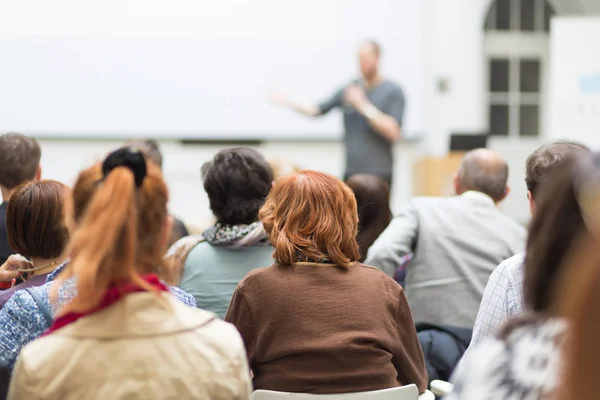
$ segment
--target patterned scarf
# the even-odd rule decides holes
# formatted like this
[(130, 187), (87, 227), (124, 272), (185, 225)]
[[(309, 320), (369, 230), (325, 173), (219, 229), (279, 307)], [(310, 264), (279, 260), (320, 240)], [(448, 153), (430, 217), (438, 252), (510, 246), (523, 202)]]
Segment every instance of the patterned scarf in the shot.
[(215, 246), (220, 246), (232, 248), (237, 248), (247, 246), (269, 246), (271, 245), (261, 222), (258, 221), (248, 225), (227, 225), (218, 223), (202, 233), (206, 241)]

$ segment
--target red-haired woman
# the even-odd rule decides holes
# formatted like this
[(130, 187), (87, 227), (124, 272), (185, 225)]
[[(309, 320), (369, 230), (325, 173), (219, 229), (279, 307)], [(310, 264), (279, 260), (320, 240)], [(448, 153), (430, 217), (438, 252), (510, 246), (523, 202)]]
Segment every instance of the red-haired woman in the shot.
[(217, 319), (214, 314), (187, 306), (168, 293), (167, 288), (158, 277), (170, 230), (167, 209), (167, 189), (158, 168), (145, 160), (140, 152), (125, 147), (110, 154), (103, 163), (84, 170), (80, 175), (73, 189), (72, 211), (75, 227), (72, 238), (71, 251), (72, 261), (55, 281), (52, 292), (55, 301), (71, 297), (59, 310), (54, 323), (44, 337), (29, 344), (22, 350), (15, 367), (9, 394), (10, 399), (88, 399), (95, 398), (118, 399), (142, 398), (151, 399), (177, 398), (194, 399), (247, 399), (250, 392), (249, 373), (242, 341), (234, 327)]
[(324, 173), (312, 171), (304, 171), (278, 180), (260, 212), (260, 217), (275, 249), (276, 265), (253, 271), (240, 283), (233, 298), (225, 320), (235, 324), (244, 339), (254, 379), (254, 388), (291, 392), (336, 393), (369, 391), (415, 383), (422, 393), (427, 386), (427, 374), (408, 303), (401, 287), (383, 272), (357, 262), (360, 256), (356, 238), (358, 220), (356, 200), (352, 191), (340, 180)]

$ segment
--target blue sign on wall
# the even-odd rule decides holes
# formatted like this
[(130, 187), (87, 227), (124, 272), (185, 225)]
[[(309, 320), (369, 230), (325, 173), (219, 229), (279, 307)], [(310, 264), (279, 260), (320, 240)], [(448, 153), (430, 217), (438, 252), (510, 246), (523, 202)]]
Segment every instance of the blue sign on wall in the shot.
[(582, 94), (600, 94), (600, 73), (596, 73), (594, 74), (583, 74), (579, 76), (579, 87)]

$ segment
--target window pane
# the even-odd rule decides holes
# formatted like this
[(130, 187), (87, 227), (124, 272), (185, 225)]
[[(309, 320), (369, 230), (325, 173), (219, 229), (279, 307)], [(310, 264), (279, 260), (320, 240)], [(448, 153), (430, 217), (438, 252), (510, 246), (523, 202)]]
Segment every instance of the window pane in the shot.
[(489, 116), (490, 117), (489, 126), (490, 134), (500, 136), (508, 136), (509, 130), (509, 109), (508, 105), (490, 105), (490, 109)]
[(538, 136), (539, 132), (539, 106), (535, 105), (520, 105), (520, 111), (519, 122), (520, 136)]
[(544, 30), (545, 32), (549, 32), (550, 28), (550, 21), (551, 17), (555, 14), (553, 9), (548, 3), (548, 1), (544, 1)]
[(494, 30), (495, 28), (495, 2), (493, 2), (489, 8), (488, 13), (486, 17), (484, 29), (487, 31)]
[(540, 89), (540, 60), (520, 60), (520, 91), (530, 93), (539, 93)]
[(496, 0), (496, 30), (509, 30), (510, 24), (510, 6), (511, 0)]
[(521, 0), (521, 4), (520, 27), (521, 31), (535, 31), (535, 10), (536, 0)]
[(491, 92), (509, 92), (509, 59), (491, 59), (490, 62), (490, 77), (489, 88)]

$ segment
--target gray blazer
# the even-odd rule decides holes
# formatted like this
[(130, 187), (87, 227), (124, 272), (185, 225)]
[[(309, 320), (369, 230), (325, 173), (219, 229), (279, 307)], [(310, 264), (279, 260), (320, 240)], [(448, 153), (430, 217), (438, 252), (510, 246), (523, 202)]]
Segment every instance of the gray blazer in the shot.
[(401, 213), (397, 215), (369, 250), (366, 264), (374, 266), (393, 276), (403, 257), (410, 253), (414, 255), (408, 266), (405, 284), (405, 289), (415, 322), (422, 322), (472, 328), (475, 320), (487, 281), (494, 268), (504, 260), (524, 250), (527, 230), (500, 211), (491, 198), (480, 192), (469, 191), (460, 196), (448, 197), (422, 197), (413, 199)]

